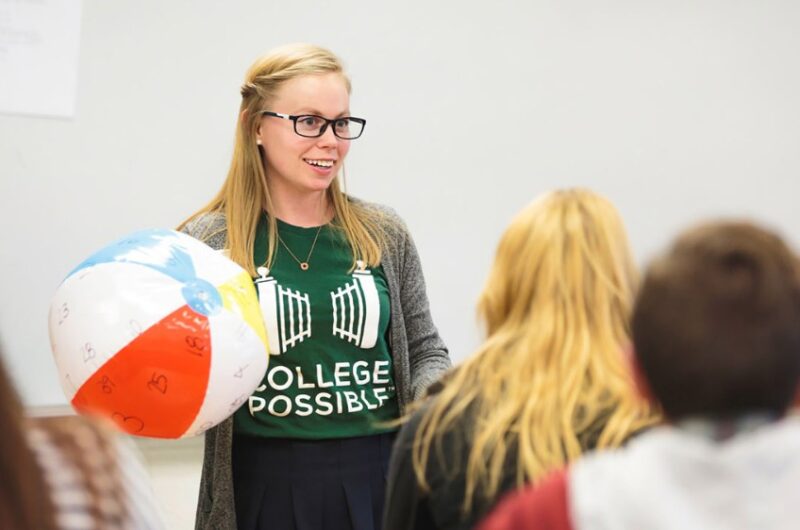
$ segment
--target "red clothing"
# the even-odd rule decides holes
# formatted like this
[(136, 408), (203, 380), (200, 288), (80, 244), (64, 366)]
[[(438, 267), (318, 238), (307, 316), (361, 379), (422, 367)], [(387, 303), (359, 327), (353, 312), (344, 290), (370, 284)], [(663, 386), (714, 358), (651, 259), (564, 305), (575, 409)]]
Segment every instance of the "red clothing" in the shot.
[(679, 426), (662, 426), (644, 433), (622, 449), (587, 455), (573, 463), (567, 472), (561, 472), (533, 489), (522, 490), (503, 501), (478, 528), (482, 530), (643, 530), (701, 529), (706, 530), (751, 529), (796, 530), (800, 527), (800, 505), (797, 501), (797, 492), (800, 487), (800, 417), (789, 417), (776, 422), (768, 416), (755, 415), (732, 422), (717, 422), (702, 419), (686, 420)]
[(567, 491), (567, 473), (562, 470), (551, 475), (536, 487), (529, 486), (515, 493), (509, 494), (487, 518), (478, 526), (476, 530), (499, 530), (522, 529), (551, 530), (572, 530)]

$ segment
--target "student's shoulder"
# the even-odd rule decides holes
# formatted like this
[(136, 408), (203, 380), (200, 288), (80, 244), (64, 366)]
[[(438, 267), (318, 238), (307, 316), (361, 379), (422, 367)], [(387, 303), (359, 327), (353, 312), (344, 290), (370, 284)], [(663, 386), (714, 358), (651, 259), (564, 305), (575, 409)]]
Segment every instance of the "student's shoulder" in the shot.
[(394, 208), (383, 204), (367, 201), (354, 197), (348, 195), (348, 199), (352, 206), (360, 210), (377, 223), (383, 230), (389, 234), (400, 234), (404, 235), (408, 232), (404, 221)]
[[(404, 428), (407, 432), (416, 432), (423, 419), (433, 408), (438, 402), (441, 393), (452, 378), (458, 367), (449, 370), (427, 388), (421, 398), (412, 405), (413, 411), (407, 418)], [(459, 424), (467, 419), (463, 415), (455, 422)]]
[(545, 528), (553, 530), (571, 530), (573, 526), (571, 519), (568, 489), (568, 472), (564, 468), (552, 473), (536, 486), (529, 485), (522, 489), (511, 493), (505, 496), (477, 528), (481, 530), (511, 530)]

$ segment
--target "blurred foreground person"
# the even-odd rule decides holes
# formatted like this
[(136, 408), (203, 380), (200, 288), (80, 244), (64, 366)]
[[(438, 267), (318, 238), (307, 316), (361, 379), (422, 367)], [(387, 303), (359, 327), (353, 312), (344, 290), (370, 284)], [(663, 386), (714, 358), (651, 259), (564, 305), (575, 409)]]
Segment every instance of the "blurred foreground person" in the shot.
[(623, 225), (614, 206), (589, 190), (573, 189), (551, 192), (537, 199), (514, 219), (500, 241), (495, 260), (477, 308), (487, 330), (487, 339), (474, 355), (449, 374), (438, 392), (409, 419), (398, 437), (391, 462), (384, 529), (470, 529), (502, 493), (538, 479), (592, 449), (615, 447), (657, 420), (646, 403), (635, 396), (623, 352), (630, 344), (628, 324), (637, 278)]
[(163, 525), (145, 472), (132, 449), (105, 426), (87, 418), (78, 416), (28, 419), (24, 415), (23, 408), (3, 365), (0, 361), (0, 431), (4, 434), (0, 450), (0, 527), (4, 530), (106, 530), (161, 529)]
[(800, 275), (796, 258), (776, 235), (747, 223), (707, 224), (683, 234), (665, 255), (650, 266), (635, 307), (632, 324), (638, 380), (642, 392), (661, 405), (670, 424), (644, 433), (622, 450), (586, 457), (564, 472), (556, 473), (538, 486), (508, 497), (482, 526), (481, 530), (518, 529), (651, 529), (794, 529), (800, 527), (800, 505), (796, 499), (800, 483), (800, 419), (786, 415), (796, 398), (800, 376)]

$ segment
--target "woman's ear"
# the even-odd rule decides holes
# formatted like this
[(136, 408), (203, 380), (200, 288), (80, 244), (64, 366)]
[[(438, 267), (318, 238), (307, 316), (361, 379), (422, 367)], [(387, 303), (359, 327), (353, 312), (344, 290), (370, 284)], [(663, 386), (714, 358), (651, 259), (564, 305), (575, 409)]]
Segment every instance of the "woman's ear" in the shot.
[[(242, 127), (246, 126), (248, 115), (247, 109), (243, 109), (240, 115), (240, 123)], [(260, 138), (260, 123), (256, 131), (256, 142), (258, 146), (262, 145), (262, 142)]]

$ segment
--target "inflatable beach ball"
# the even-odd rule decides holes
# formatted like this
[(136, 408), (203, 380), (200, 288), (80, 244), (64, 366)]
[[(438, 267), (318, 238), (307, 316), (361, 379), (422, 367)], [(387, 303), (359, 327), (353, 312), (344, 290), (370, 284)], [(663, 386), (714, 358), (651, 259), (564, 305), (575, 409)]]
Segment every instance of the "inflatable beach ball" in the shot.
[(199, 434), (230, 416), (259, 385), (268, 367), (267, 339), (253, 282), (247, 272), (220, 253), (188, 235), (170, 230), (157, 229), (137, 232), (102, 249), (75, 268), (57, 289), (51, 304), (49, 316), (50, 341), (65, 394), (77, 412), (108, 417), (127, 433), (147, 437), (176, 438)]

